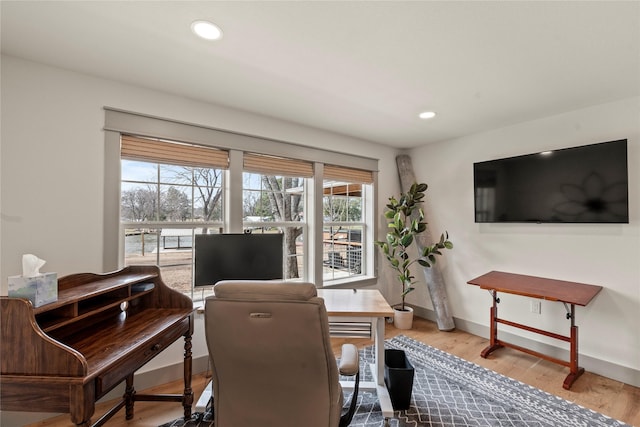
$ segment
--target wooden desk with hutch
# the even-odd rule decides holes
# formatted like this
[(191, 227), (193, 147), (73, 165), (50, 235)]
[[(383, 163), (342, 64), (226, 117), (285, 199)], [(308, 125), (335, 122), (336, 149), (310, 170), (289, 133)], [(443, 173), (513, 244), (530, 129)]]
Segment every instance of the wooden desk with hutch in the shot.
[[(183, 403), (185, 419), (190, 417), (193, 394), (191, 387), (192, 363), (191, 354), (194, 313), (191, 299), (167, 287), (161, 279), (158, 266), (130, 266), (114, 272), (103, 274), (81, 273), (60, 278), (58, 282), (58, 301), (35, 308), (28, 299), (1, 297), (0, 409), (8, 411), (51, 412), (69, 412), (72, 422), (79, 426), (90, 426), (95, 407), (95, 402), (122, 382), (126, 381), (126, 390), (122, 400), (92, 425), (100, 426), (122, 408), (126, 407), (126, 418), (132, 420), (134, 401), (169, 401)], [(133, 385), (134, 373), (180, 337), (184, 337), (184, 393), (175, 395), (137, 395)]]
[[(563, 383), (563, 388), (568, 389), (585, 370), (578, 365), (578, 328), (575, 323), (575, 305), (586, 306), (603, 288), (599, 286), (502, 272), (493, 271), (466, 282), (489, 291), (493, 299), (493, 303), (490, 313), (490, 344), (480, 353), (484, 359), (495, 350), (501, 347), (510, 347), (558, 364), (569, 367), (570, 371)], [(562, 302), (567, 312), (566, 317), (570, 322), (570, 333), (569, 337), (546, 331), (499, 318), (497, 307), (500, 300), (497, 296), (498, 292), (513, 294), (546, 300)], [(498, 339), (498, 323), (503, 324), (570, 343), (570, 354), (569, 361), (562, 360), (519, 346)]]

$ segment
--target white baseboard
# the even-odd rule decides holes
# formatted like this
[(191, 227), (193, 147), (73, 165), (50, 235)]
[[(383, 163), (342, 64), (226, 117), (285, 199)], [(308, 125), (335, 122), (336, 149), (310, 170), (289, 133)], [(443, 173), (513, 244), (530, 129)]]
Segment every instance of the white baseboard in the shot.
[[(631, 385), (636, 387), (640, 387), (640, 371), (604, 360), (581, 354), (579, 356), (579, 366), (590, 372)], [(501, 338), (510, 343), (517, 345), (563, 360), (569, 360), (569, 351), (549, 344), (543, 343), (510, 333), (501, 331), (500, 334)], [(457, 318), (454, 318), (456, 328), (473, 335), (488, 338), (490, 333), (489, 327)], [(434, 311), (412, 305), (415, 315), (436, 322), (437, 319)]]

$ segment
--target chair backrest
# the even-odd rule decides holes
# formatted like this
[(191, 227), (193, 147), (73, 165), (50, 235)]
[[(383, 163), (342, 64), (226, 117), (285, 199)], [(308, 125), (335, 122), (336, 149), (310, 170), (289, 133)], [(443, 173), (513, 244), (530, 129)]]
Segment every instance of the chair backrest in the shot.
[(245, 426), (275, 427), (298, 426), (337, 426), (342, 406), (342, 394), (335, 357), (330, 344), (328, 319), (323, 299), (318, 298), (314, 284), (276, 281), (222, 281), (214, 287), (215, 296), (207, 298), (205, 308), (205, 327), (208, 350), (212, 362), (215, 426), (220, 427)]

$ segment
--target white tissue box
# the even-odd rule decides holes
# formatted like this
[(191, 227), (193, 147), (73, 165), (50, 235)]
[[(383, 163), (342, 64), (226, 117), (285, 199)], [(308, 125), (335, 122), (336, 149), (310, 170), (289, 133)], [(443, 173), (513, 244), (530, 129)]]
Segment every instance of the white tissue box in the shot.
[(57, 273), (44, 273), (40, 275), (31, 277), (17, 276), (12, 276), (8, 277), (8, 283), (9, 287), (8, 292), (8, 297), (18, 297), (30, 299), (35, 308), (58, 300), (58, 288)]

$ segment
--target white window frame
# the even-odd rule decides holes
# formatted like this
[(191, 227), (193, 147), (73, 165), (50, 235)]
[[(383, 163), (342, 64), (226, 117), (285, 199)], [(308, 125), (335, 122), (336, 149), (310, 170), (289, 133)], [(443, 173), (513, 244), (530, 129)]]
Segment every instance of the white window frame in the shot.
[[(191, 237), (191, 242), (194, 242), (199, 229), (224, 229), (223, 219), (200, 221), (191, 220), (183, 221), (161, 221), (157, 218), (141, 221), (127, 221), (120, 219), (120, 231), (123, 244), (123, 253), (126, 248), (125, 242), (127, 229), (152, 229), (157, 230), (156, 239), (155, 263), (162, 269), (167, 266), (164, 262), (163, 253), (160, 249), (164, 244), (164, 239), (160, 239), (165, 230), (177, 230), (186, 231)], [(135, 159), (134, 161), (149, 163), (154, 166), (156, 176), (154, 180), (135, 181), (121, 178), (121, 184), (125, 182), (133, 184), (144, 184), (157, 187), (157, 216), (160, 208), (160, 195), (162, 186), (171, 186), (172, 183), (163, 181), (161, 174), (161, 166), (169, 164), (156, 162), (152, 159)], [(190, 252), (188, 263), (191, 267), (190, 279), (191, 283), (188, 294), (193, 300), (202, 299), (212, 293), (209, 289), (206, 294), (203, 288), (199, 298), (195, 293), (197, 289), (193, 287), (193, 258), (194, 254), (192, 245)], [(209, 168), (221, 172), (221, 184), (215, 188), (224, 189), (226, 174), (224, 169), (213, 167)], [(190, 199), (193, 207), (195, 184), (176, 184), (182, 187), (190, 188), (191, 194)], [(224, 209), (224, 191), (221, 200), (223, 211)], [(126, 256), (122, 259), (123, 265), (127, 261)], [(204, 168), (204, 166), (188, 166), (191, 167)], [(131, 160), (121, 156), (121, 160)], [(139, 238), (145, 239), (144, 233)], [(175, 289), (171, 283), (166, 284)], [(187, 257), (183, 251), (181, 255)], [(174, 166), (185, 166), (178, 164)]]
[[(314, 163), (314, 177), (306, 179), (306, 217), (307, 236), (305, 240), (308, 268), (304, 268), (304, 280), (315, 283), (317, 287), (331, 286), (342, 287), (366, 286), (376, 283), (376, 261), (374, 245), (375, 237), (375, 220), (377, 208), (377, 174), (378, 160), (362, 156), (340, 153), (297, 144), (222, 130), (105, 107), (105, 172), (103, 238), (104, 243), (103, 264), (104, 271), (112, 271), (123, 267), (124, 253), (124, 231), (120, 232), (120, 138), (122, 134), (131, 134), (209, 146), (229, 151), (229, 168), (226, 172), (224, 201), (224, 232), (234, 233), (243, 232), (242, 209), (242, 160), (244, 151), (310, 161)], [(373, 175), (373, 184), (368, 187), (365, 224), (369, 224), (363, 237), (367, 250), (363, 252), (363, 274), (344, 282), (334, 281), (323, 283), (322, 235), (323, 225), (322, 211), (323, 177), (324, 164), (338, 165), (346, 167), (371, 171)]]
[[(331, 286), (349, 284), (371, 275), (371, 270), (370, 266), (374, 266), (373, 257), (373, 242), (374, 236), (373, 217), (371, 213), (373, 209), (371, 198), (373, 194), (372, 188), (373, 184), (362, 184), (362, 215), (360, 221), (326, 221), (323, 214), (323, 234), (327, 227), (361, 227), (361, 253), (360, 257), (361, 267), (361, 271), (357, 273), (348, 272), (346, 277), (329, 279), (323, 277), (324, 286)], [(345, 261), (349, 262), (348, 257)]]

